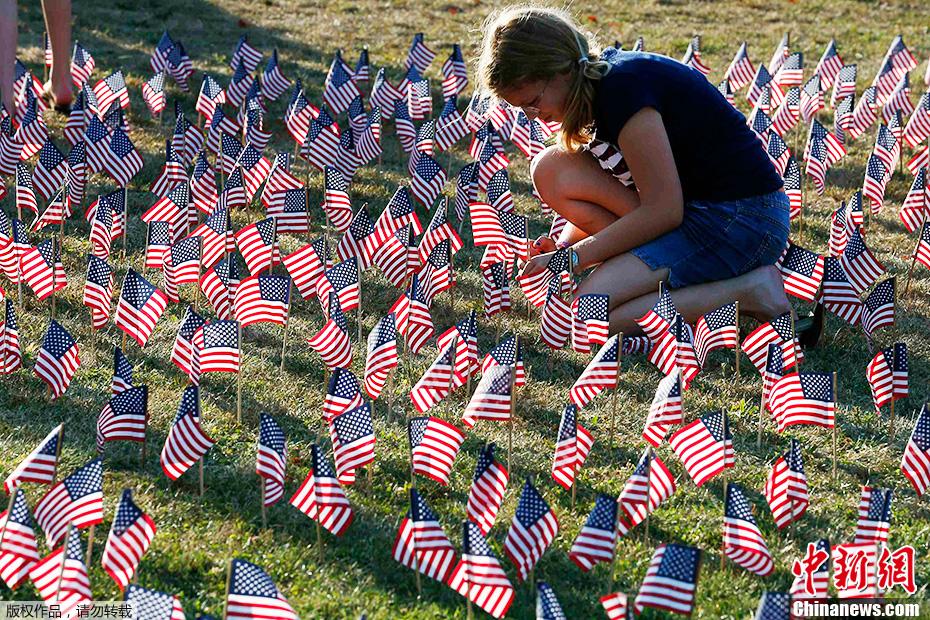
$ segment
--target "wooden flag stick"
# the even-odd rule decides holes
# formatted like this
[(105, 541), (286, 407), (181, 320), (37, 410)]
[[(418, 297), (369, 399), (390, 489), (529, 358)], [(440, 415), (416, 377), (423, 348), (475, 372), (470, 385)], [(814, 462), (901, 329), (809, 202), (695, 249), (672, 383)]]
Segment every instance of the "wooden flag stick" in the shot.
[[(88, 536), (86, 556), (85, 565), (90, 567), (91, 563), (94, 541), (95, 531), (95, 525), (91, 525), (89, 529)], [(67, 545), (67, 539), (66, 542)]]
[(260, 500), (261, 510), (262, 524), (263, 528), (267, 528), (267, 512), (264, 500), (265, 496), (266, 488), (266, 479), (263, 475), (260, 478), (261, 483), (261, 487)]
[(357, 261), (358, 269), (358, 305), (356, 318), (357, 320), (357, 339), (360, 344), (362, 342), (363, 320), (363, 300), (362, 291), (363, 271), (361, 267), (361, 263)]
[(194, 308), (195, 312), (199, 310), (199, 304), (201, 293), (200, 281), (202, 273), (203, 247), (203, 237), (198, 235), (198, 254), (200, 258), (198, 261), (198, 271), (197, 282), (195, 286), (194, 301)]
[[(837, 430), (838, 420), (836, 415), (835, 415), (832, 433), (832, 475), (834, 480), (836, 479), (837, 471)], [(832, 374), (832, 381), (834, 404), (835, 409), (838, 400), (837, 374), (835, 370)]]
[[(452, 415), (451, 395), (454, 388), (455, 367), (457, 348), (459, 337), (457, 331), (451, 343), (452, 355), (450, 361), (451, 367), (448, 385), (448, 392), (446, 396), (446, 410), (451, 421)], [(511, 381), (511, 390), (513, 386)]]
[[(766, 401), (765, 377), (763, 377), (763, 389), (760, 397), (760, 401), (757, 430), (757, 448), (761, 448), (762, 434), (763, 432), (764, 416)], [(769, 362), (769, 353), (767, 348), (766, 355), (766, 360), (765, 364), (767, 370)]]
[(888, 441), (890, 447), (894, 440), (894, 435), (895, 407), (895, 401), (893, 397), (890, 403), (889, 433), (889, 437)]
[(122, 244), (122, 251), (121, 258), (125, 260), (127, 252), (127, 242), (129, 226), (129, 220), (128, 193), (127, 187), (123, 186), (123, 193), (124, 211), (123, 216), (124, 226)]
[(52, 269), (52, 287), (51, 298), (50, 315), (52, 320), (55, 320), (56, 308), (56, 297), (55, 292), (56, 286), (57, 256), (57, 247), (55, 239), (52, 239), (52, 258), (53, 262)]
[(741, 349), (739, 333), (739, 301), (734, 301), (735, 311), (735, 317), (736, 339), (735, 351), (734, 355), (735, 361), (735, 375), (737, 383), (740, 381), (740, 365)]
[(647, 447), (646, 488), (646, 515), (644, 519), (644, 542), (648, 547), (649, 541), (649, 520), (651, 511), (650, 511), (649, 506), (651, 498), (651, 475), (652, 461), (654, 457), (653, 451), (651, 447)]
[(324, 560), (324, 556), (323, 541), (321, 531), (321, 526), (319, 520), (316, 520), (315, 523), (316, 535), (316, 539), (318, 551), (318, 557), (321, 564), (322, 564)]
[(281, 357), (279, 370), (282, 374), (284, 370), (284, 365), (287, 342), (287, 338), (289, 323), (289, 313), (291, 305), (291, 281), (289, 278), (288, 287), (288, 301), (285, 318), (284, 329), (282, 340)]
[[(21, 264), (19, 260), (16, 261), (17, 277), (17, 298), (20, 314), (23, 315), (24, 304), (22, 278)], [(18, 199), (18, 181), (17, 186), (14, 190), (14, 201), (17, 213), (17, 218), (22, 226), (22, 208), (19, 200)], [(16, 236), (11, 229), (11, 235)]]
[(227, 565), (227, 574), (225, 587), (224, 604), (223, 614), (222, 618), (225, 620), (228, 618), (228, 599), (230, 588), (231, 583), (232, 567), (232, 560), (231, 557)]
[[(724, 528), (725, 526), (726, 500), (728, 489), (728, 481), (726, 475), (726, 468), (723, 471), (723, 481), (722, 479), (723, 486), (724, 508)], [(720, 565), (720, 569), (722, 572), (725, 568), (725, 557), (726, 539), (725, 532), (721, 542)], [(724, 444), (726, 441), (726, 430), (724, 430)], [(724, 415), (724, 423), (726, 420), (725, 413)], [(726, 428), (726, 424), (724, 424), (724, 429)]]
[(58, 436), (56, 444), (56, 452), (55, 463), (53, 471), (53, 475), (51, 485), (55, 484), (57, 479), (58, 467), (60, 459), (62, 442), (63, 440), (63, 424), (59, 429)]
[(611, 410), (610, 437), (610, 446), (612, 450), (614, 445), (615, 429), (617, 402), (617, 395), (619, 388), (620, 369), (622, 358), (622, 348), (623, 334), (621, 330), (618, 335), (617, 368), (614, 389), (611, 399)]
[[(511, 369), (510, 382), (510, 413), (508, 421), (508, 463), (507, 467), (509, 472), (513, 473), (512, 464), (513, 430), (514, 426), (515, 406), (515, 379), (516, 369), (515, 366)], [(516, 351), (520, 351), (520, 345), (519, 336), (517, 336), (515, 341)]]
[(71, 532), (73, 528), (73, 522), (69, 522), (66, 531), (64, 544), (62, 550), (61, 567), (57, 581), (55, 592), (55, 601), (60, 601), (61, 587), (66, 566), (67, 549), (68, 541)]
[(13, 505), (18, 489), (11, 492), (6, 512), (6, 516), (4, 520), (3, 526), (0, 530), (0, 548), (2, 548), (2, 544), (4, 539), (6, 530), (6, 526), (9, 520)]
[(240, 362), (236, 372), (237, 394), (237, 422), (241, 424), (241, 377), (242, 357), (244, 357), (242, 354), (242, 336), (241, 321), (237, 325), (238, 338), (240, 347)]
[(147, 453), (147, 443), (145, 435), (143, 435), (142, 446), (141, 444), (140, 463), (140, 467), (144, 467), (145, 465)]

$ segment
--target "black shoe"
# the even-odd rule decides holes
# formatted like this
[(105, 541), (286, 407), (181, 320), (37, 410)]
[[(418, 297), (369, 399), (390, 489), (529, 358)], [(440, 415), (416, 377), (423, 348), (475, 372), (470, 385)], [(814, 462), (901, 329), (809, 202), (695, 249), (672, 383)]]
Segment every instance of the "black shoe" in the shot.
[(796, 325), (796, 333), (801, 347), (805, 350), (816, 348), (818, 342), (823, 331), (824, 317), (824, 309), (822, 304), (818, 303), (816, 306), (813, 314), (798, 321)]

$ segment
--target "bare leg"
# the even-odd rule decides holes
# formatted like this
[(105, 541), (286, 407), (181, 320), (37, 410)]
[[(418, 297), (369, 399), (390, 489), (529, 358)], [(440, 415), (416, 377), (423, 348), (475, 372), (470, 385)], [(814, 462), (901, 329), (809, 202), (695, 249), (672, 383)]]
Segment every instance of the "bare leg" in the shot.
[(46, 86), (46, 90), (52, 93), (56, 105), (69, 105), (73, 99), (72, 84), (70, 72), (71, 46), (71, 0), (42, 0), (43, 10), (53, 58), (49, 82)]
[(18, 42), (17, 31), (17, 5), (16, 0), (0, 0), (0, 102), (12, 116), (14, 112), (13, 85), (15, 55)]

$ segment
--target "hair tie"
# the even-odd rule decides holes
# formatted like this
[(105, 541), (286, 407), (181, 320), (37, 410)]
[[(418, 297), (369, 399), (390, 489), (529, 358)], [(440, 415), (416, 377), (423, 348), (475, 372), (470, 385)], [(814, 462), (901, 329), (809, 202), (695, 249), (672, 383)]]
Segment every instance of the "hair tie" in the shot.
[(587, 56), (583, 56), (578, 59), (578, 64), (583, 66), (588, 64), (590, 61), (588, 57)]

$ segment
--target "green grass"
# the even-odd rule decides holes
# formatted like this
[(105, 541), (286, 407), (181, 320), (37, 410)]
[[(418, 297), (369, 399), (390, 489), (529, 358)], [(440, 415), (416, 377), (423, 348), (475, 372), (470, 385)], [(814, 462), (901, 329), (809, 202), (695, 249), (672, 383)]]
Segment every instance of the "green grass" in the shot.
[[(120, 596), (98, 562), (121, 488), (134, 488), (136, 501), (160, 528), (139, 570), (139, 584), (180, 595), (188, 614), (222, 614), (226, 565), (234, 555), (263, 565), (303, 618), (463, 618), (464, 600), (444, 586), (425, 580), (422, 599), (417, 598), (413, 573), (393, 562), (389, 554), (399, 519), (406, 510), (409, 464), (402, 416), (412, 413), (405, 394), (434, 354), (406, 358), (393, 384), (401, 411), (387, 417), (382, 401), (376, 404), (377, 459), (372, 485), (364, 477), (348, 491), (357, 519), (341, 540), (325, 535), (325, 562), (318, 561), (313, 523), (284, 502), (269, 511), (269, 528), (262, 528), (254, 462), (258, 415), (264, 410), (279, 419), (289, 439), (287, 499), (308, 471), (309, 445), (326, 437), (319, 414), (327, 373), (304, 341), (323, 324), (316, 302), (298, 302), (292, 310), (285, 372), (278, 373), (282, 328), (266, 325), (245, 329), (242, 382), (243, 422), (237, 425), (235, 377), (210, 375), (203, 385), (204, 424), (217, 443), (206, 459), (206, 495), (197, 497), (195, 471), (173, 484), (160, 472), (157, 457), (186, 381), (168, 357), (184, 305), (170, 306), (144, 351), (130, 343), (127, 354), (135, 367), (135, 382), (150, 388), (149, 457), (141, 469), (137, 445), (109, 444), (105, 459), (105, 523), (98, 528), (91, 582), (98, 600)], [(648, 543), (639, 529), (619, 543), (615, 588), (635, 593), (657, 542), (680, 541), (705, 550), (695, 615), (702, 618), (746, 618), (764, 591), (788, 588), (791, 563), (808, 541), (824, 536), (837, 543), (851, 538), (861, 483), (895, 488), (891, 544), (915, 546), (921, 559), (930, 547), (930, 512), (898, 471), (899, 458), (928, 383), (928, 276), (918, 267), (907, 299), (900, 300), (897, 325), (877, 336), (881, 347), (903, 338), (911, 350), (911, 398), (898, 403), (897, 439), (888, 446), (886, 418), (876, 419), (864, 373), (870, 354), (860, 333), (830, 318), (821, 348), (809, 353), (805, 368), (838, 371), (840, 392), (838, 476), (832, 479), (829, 432), (796, 428), (785, 434), (801, 438), (813, 500), (807, 516), (784, 532), (776, 531), (761, 492), (771, 461), (786, 448), (788, 438), (767, 427), (761, 450), (755, 444), (759, 381), (744, 358), (741, 381), (735, 381), (731, 354), (716, 352), (685, 398), (689, 418), (714, 407), (730, 411), (738, 460), (729, 480), (745, 485), (777, 565), (774, 575), (760, 580), (728, 562), (720, 569), (722, 487), (718, 479), (697, 490), (666, 445), (658, 451), (679, 479), (680, 490), (651, 519)], [(185, 44), (197, 68), (229, 82), (228, 54), (241, 33), (266, 54), (277, 46), (285, 75), (301, 78), (315, 103), (333, 50), (341, 46), (352, 63), (359, 46), (369, 44), (373, 66), (386, 66), (395, 81), (412, 34), (421, 30), (439, 55), (427, 75), (435, 80), (449, 45), (459, 41), (471, 60), (481, 21), (492, 6), (473, 0), (456, 4), (429, 0), (414, 4), (337, 1), (138, 2), (76, 2), (74, 34), (97, 58), (96, 80), (119, 67), (127, 74), (132, 96), (132, 137), (147, 163), (130, 190), (129, 264), (141, 265), (145, 231), (137, 217), (152, 200), (145, 190), (160, 169), (167, 127), (150, 120), (138, 90), (149, 74), (148, 56), (164, 27)], [(641, 428), (659, 375), (642, 357), (625, 361), (618, 405), (615, 448), (608, 448), (609, 399), (600, 396), (581, 416), (598, 441), (579, 477), (574, 510), (570, 495), (552, 483), (548, 473), (561, 410), (571, 384), (588, 359), (565, 351), (551, 353), (537, 342), (537, 321), (527, 319), (521, 294), (514, 289), (514, 312), (504, 319), (503, 333), (516, 332), (526, 343), (529, 384), (518, 394), (511, 485), (491, 540), (499, 556), (523, 477), (533, 476), (560, 519), (561, 532), (534, 572), (553, 586), (570, 618), (602, 617), (597, 598), (607, 590), (606, 567), (582, 575), (566, 555), (598, 492), (617, 495), (642, 451)], [(930, 7), (919, 1), (689, 2), (667, 0), (636, 3), (598, 2), (574, 13), (606, 43), (645, 36), (647, 49), (681, 57), (691, 34), (703, 34), (703, 56), (718, 82), (740, 40), (747, 39), (753, 63), (765, 62), (784, 31), (792, 32), (792, 48), (805, 51), (808, 75), (829, 38), (835, 36), (844, 59), (860, 63), (860, 91), (873, 74), (892, 36), (899, 31), (923, 63), (928, 58)], [(20, 322), (26, 369), (0, 381), (0, 470), (9, 471), (56, 423), (66, 424), (60, 471), (65, 475), (94, 456), (94, 422), (108, 395), (112, 346), (121, 339), (112, 325), (93, 338), (81, 297), (88, 228), (77, 216), (67, 226), (64, 262), (71, 282), (59, 302), (59, 318), (79, 341), (83, 363), (65, 396), (52, 402), (31, 369), (48, 320), (48, 305), (28, 296)], [(482, 422), (469, 434), (447, 489), (421, 479), (419, 487), (457, 546), (468, 487), (478, 451), (486, 440), (507, 446), (507, 426)], [(874, 132), (852, 145), (849, 156), (830, 172), (826, 196), (809, 195), (803, 245), (825, 252), (830, 211), (859, 186)], [(897, 174), (888, 188), (888, 207), (869, 224), (869, 244), (902, 285), (914, 239), (905, 234), (895, 214), (910, 180)], [(351, 189), (352, 202), (380, 210), (407, 173), (391, 128), (387, 126), (384, 167), (362, 169)], [(434, 303), (433, 314), (438, 333), (481, 304), (477, 249), (468, 248), (456, 257), (460, 285)], [(40, 73), (42, 22), (37, 3), (20, 3), (20, 56)], [(372, 271), (365, 276), (363, 321), (366, 333), (398, 294)], [(534, 236), (548, 227), (531, 202), (527, 164), (516, 156), (512, 174), (520, 211), (531, 213)], [(269, 106), (275, 138), (268, 150), (292, 150), (279, 120), (287, 97)], [(519, 583), (511, 618), (532, 618), (535, 594)], [(437, 410), (447, 420), (458, 420), (465, 402), (462, 390)], [(87, 187), (90, 198), (113, 189), (110, 180), (96, 176)], [(481, 352), (493, 345), (494, 322), (478, 326)], [(260, 217), (255, 205), (233, 216), (237, 228)], [(171, 90), (191, 113), (200, 78), (198, 73), (190, 96)], [(923, 599), (930, 569), (919, 561), (916, 579)], [(467, 162), (462, 144), (454, 150), (453, 171)], [(37, 595), (27, 584), (11, 597), (29, 600)], [(310, 191), (319, 200), (322, 179), (314, 172)], [(283, 246), (289, 252), (306, 240), (286, 236)], [(360, 374), (365, 351), (356, 347), (354, 370)], [(322, 213), (316, 210), (313, 236), (321, 232)], [(48, 118), (58, 137), (63, 119)], [(41, 489), (28, 488), (30, 504), (39, 498)]]

